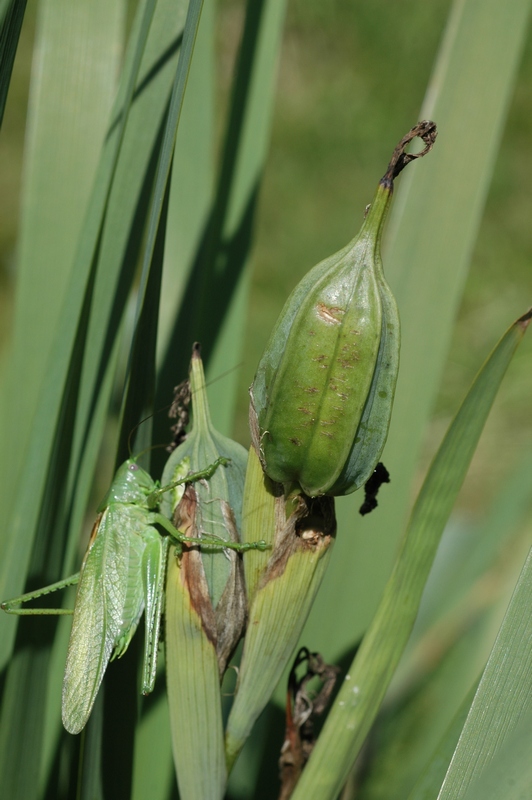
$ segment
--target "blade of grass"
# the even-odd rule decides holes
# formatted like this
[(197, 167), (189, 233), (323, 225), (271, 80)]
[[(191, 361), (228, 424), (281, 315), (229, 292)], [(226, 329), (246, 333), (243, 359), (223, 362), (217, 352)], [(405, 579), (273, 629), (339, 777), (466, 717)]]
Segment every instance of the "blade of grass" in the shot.
[(342, 786), (371, 726), (412, 630), (425, 584), (444, 528), (466, 473), (493, 401), (506, 370), (532, 316), (532, 312), (528, 312), (511, 326), (499, 342), (477, 376), (449, 429), (428, 472), (413, 509), (392, 574), (387, 584), (376, 614), (340, 690), (305, 770), (293, 796), (294, 800), (305, 797), (312, 791), (323, 800), (336, 797)]
[[(168, 90), (163, 83), (162, 92), (158, 79), (161, 74), (165, 77), (165, 68), (176, 53), (175, 29), (176, 17), (174, 6), (160, 4), (161, 12), (158, 25), (150, 26), (153, 6), (148, 3), (144, 8), (142, 21), (134, 26), (130, 54), (121, 96), (117, 103), (117, 111), (113, 118), (118, 122), (114, 127), (112, 136), (108, 140), (92, 200), (92, 204), (78, 256), (77, 267), (71, 286), (73, 303), (73, 308), (66, 307), (62, 320), (62, 329), (58, 338), (58, 344), (67, 359), (65, 363), (64, 356), (53, 360), (48, 389), (50, 395), (61, 402), (61, 379), (57, 374), (68, 362), (68, 348), (77, 325), (76, 310), (76, 301), (81, 302), (84, 281), (92, 268), (94, 252), (99, 242), (102, 215), (112, 209), (117, 200), (127, 200), (124, 204), (130, 213), (123, 216), (121, 230), (126, 229), (125, 236), (112, 240), (120, 254), (120, 245), (127, 250), (131, 218), (135, 221), (136, 195), (131, 192), (131, 182), (124, 187), (124, 180), (119, 186), (123, 197), (116, 197), (121, 193), (116, 190), (114, 195), (110, 188), (112, 181), (115, 191), (117, 183), (116, 178), (120, 171), (129, 178), (139, 175), (138, 182), (141, 188), (145, 164), (150, 162), (152, 143), (149, 134), (149, 126), (139, 112), (146, 111), (146, 99), (161, 110), (159, 114), (155, 113), (148, 116), (153, 131), (153, 135), (156, 140), (158, 124), (167, 102)], [(92, 469), (85, 468), (84, 474), (80, 469), (82, 481), (71, 481), (78, 491), (77, 513), (79, 522), (85, 503), (85, 499), (92, 476)], [(136, 133), (131, 133), (132, 127), (127, 111), (134, 92), (137, 75), (144, 51), (144, 43), (149, 30), (152, 44), (148, 47), (135, 98)], [(102, 240), (102, 245), (97, 251), (99, 256), (107, 255), (109, 261), (102, 263), (106, 278), (110, 279), (120, 273), (122, 263), (120, 259), (109, 258), (109, 248), (105, 252), (105, 234), (110, 232), (106, 226)], [(105, 375), (107, 395), (103, 391), (95, 416), (98, 422), (102, 425), (108, 402), (108, 398), (113, 376), (112, 365)], [(54, 431), (49, 418), (42, 419), (42, 430), (31, 444), (43, 443), (43, 439), (51, 443)], [(94, 460), (99, 442), (99, 438), (89, 440), (89, 446), (83, 449), (84, 466)], [(107, 293), (105, 310), (113, 317), (113, 295)], [(90, 409), (94, 388), (94, 383), (85, 395), (86, 403)], [(104, 346), (112, 351), (114, 345), (106, 339), (106, 325), (103, 331)], [(38, 509), (26, 504), (25, 510), (34, 515)], [(53, 404), (48, 396), (48, 403), (42, 402), (47, 411)], [(40, 459), (42, 472), (45, 453), (41, 450)], [(42, 474), (36, 479), (34, 487), (38, 491), (39, 482), (42, 478)], [(132, 163), (124, 163), (124, 151)], [(33, 717), (28, 713), (21, 716), (27, 720)], [(125, 210), (119, 206), (118, 217)], [(96, 385), (100, 376), (96, 368)], [(74, 523), (73, 528), (77, 538), (77, 527)], [(172, 36), (170, 43), (164, 37)], [(145, 161), (140, 157), (144, 150)], [(134, 262), (129, 265), (131, 273)], [(69, 402), (73, 407), (73, 401), (71, 397)], [(117, 225), (113, 231), (117, 234)], [(33, 455), (38, 456), (34, 448)], [(83, 441), (83, 434), (78, 437)], [(167, 19), (163, 19), (166, 11)], [(69, 500), (65, 504), (69, 508)], [(118, 160), (119, 152), (122, 158)], [(102, 266), (101, 259), (98, 266)], [(98, 356), (94, 359), (98, 362)]]
[(135, 746), (134, 770), (132, 796), (132, 800), (165, 800), (171, 796), (171, 789), (175, 784), (175, 777), (173, 766), (169, 725), (168, 708), (163, 676), (158, 674), (159, 684), (155, 692), (148, 700), (143, 702), (143, 712), (137, 730)]
[[(174, 755), (180, 796), (183, 800), (203, 799), (208, 800), (220, 800), (224, 796), (227, 777), (225, 759), (219, 669), (215, 646), (208, 636), (174, 552), (169, 557), (166, 590), (167, 595), (166, 614), (166, 644), (168, 656), (168, 695)], [(190, 675), (195, 675), (195, 680), (191, 683)], [(203, 742), (198, 752), (197, 742)]]
[[(12, 414), (2, 419), (2, 438), (14, 444), (8, 472), (3, 502), (13, 501), (18, 491), (31, 493), (27, 480), (35, 479), (34, 489), (45, 486), (47, 459), (45, 453), (35, 453), (35, 473), (25, 472), (22, 480), (17, 476), (35, 408), (42, 410), (39, 383), (57, 319), (75, 245), (84, 214), (111, 103), (123, 32), (123, 8), (121, 3), (79, 3), (75, 10), (67, 3), (43, 3), (40, 10), (36, 69), (31, 98), (32, 113), (28, 139), (29, 162), (26, 169), (24, 214), (22, 221), (16, 331), (9, 382), (4, 383), (4, 391), (11, 391), (10, 404)], [(0, 794), (14, 798), (35, 796), (43, 779), (43, 743), (54, 744), (58, 728), (56, 713), (53, 723), (44, 720), (49, 643), (56, 623), (41, 629), (35, 639), (35, 622), (21, 631), (17, 656), (8, 675), (1, 720), (1, 736), (10, 742), (2, 750)], [(20, 539), (10, 527), (3, 538), (2, 579), (14, 577), (19, 586), (31, 556), (31, 542), (23, 523)], [(61, 553), (42, 541), (33, 555), (31, 565), (35, 580), (44, 583), (61, 568)], [(2, 646), (10, 647), (15, 627), (3, 618)], [(21, 512), (39, 515), (39, 499), (34, 493)], [(32, 751), (31, 765), (25, 764), (28, 746)], [(1, 597), (8, 593), (3, 582)], [(16, 508), (16, 520), (20, 519), (20, 508)], [(79, 129), (79, 138), (72, 134)]]
[[(170, 195), (166, 235), (158, 342), (158, 367), (161, 362), (168, 346), (168, 339), (182, 298), (184, 287), (207, 217), (212, 200), (215, 174), (214, 153), (214, 77), (215, 73), (214, 42), (215, 9), (213, 0), (204, 0), (199, 29), (194, 51), (176, 142), (170, 182)], [(180, 379), (176, 373), (174, 380)]]
[[(143, 267), (137, 299), (137, 314), (124, 390), (117, 460), (118, 465), (128, 456), (128, 441), (131, 430), (151, 408), (154, 386), (156, 341), (160, 286), (163, 258), (168, 193), (167, 185), (188, 74), (202, 6), (202, 0), (190, 0), (173, 88), (159, 152), (143, 258)], [(137, 675), (135, 660), (124, 661), (120, 683), (107, 698), (104, 734), (113, 747), (116, 740), (120, 741), (120, 753), (116, 764), (109, 761), (104, 767), (104, 786), (113, 791), (113, 796), (129, 797), (134, 753), (134, 730), (120, 712), (136, 693)], [(137, 441), (146, 440), (147, 425), (137, 435)], [(171, 625), (172, 621), (169, 617), (166, 624)], [(117, 779), (117, 770), (123, 776)]]
[(155, 380), (155, 363), (157, 330), (168, 198), (168, 184), (177, 133), (194, 46), (198, 30), (203, 0), (190, 0), (170, 103), (158, 160), (153, 197), (150, 208), (146, 244), (144, 248), (142, 270), (137, 298), (136, 320), (122, 405), (120, 438), (118, 448), (117, 465), (128, 457), (128, 441), (130, 431), (145, 415), (153, 411), (153, 396)]
[[(134, 277), (148, 211), (169, 98), (180, 52), (187, 0), (181, 0), (178, 9), (172, 0), (159, 0), (149, 17), (150, 3), (145, 6), (144, 16), (132, 33), (130, 55), (136, 59), (124, 104), (127, 110), (130, 93), (133, 101), (128, 115), (118, 101), (113, 128), (126, 125), (121, 136), (122, 142), (106, 204), (100, 213), (106, 212), (98, 247), (89, 229), (79, 252), (83, 264), (95, 254), (97, 273), (95, 280), (87, 338), (90, 346), (85, 353), (76, 410), (76, 430), (73, 437), (71, 465), (66, 495), (75, 497), (70, 516), (70, 528), (73, 534), (78, 529), (83, 515), (115, 377), (115, 366), (119, 342), (118, 338)], [(95, 199), (95, 213), (99, 208), (98, 194)], [(137, 62), (140, 55), (142, 59), (139, 70)]]
[(532, 736), (532, 716), (529, 709), (520, 718), (518, 724), (505, 741), (500, 750), (478, 780), (472, 782), (465, 796), (466, 800), (498, 800), (502, 798), (506, 800), (523, 800), (531, 795), (532, 789), (532, 775), (530, 759), (530, 743)]
[(0, 8), (0, 123), (1, 130), (12, 71), (26, 6), (26, 0), (12, 1), (10, 7)]
[[(139, 45), (133, 47), (117, 108), (123, 108), (115, 134), (104, 152), (82, 237), (82, 242), (57, 325), (57, 335), (44, 385), (39, 396), (40, 414), (36, 418), (25, 466), (26, 481), (20, 483), (15, 500), (15, 523), (11, 527), (6, 556), (2, 564), (3, 579), (19, 584), (28, 564), (31, 542), (38, 524), (41, 535), (36, 538), (38, 550), (32, 557), (32, 572), (40, 576), (39, 585), (49, 582), (43, 577), (54, 567), (55, 576), (59, 572), (66, 527), (62, 518), (65, 509), (70, 510), (71, 502), (64, 491), (63, 478), (71, 445), (76, 383), (82, 358), (84, 325), (87, 314), (91, 288), (90, 279), (94, 251), (99, 240), (102, 215), (107, 208), (109, 193), (128, 118), (127, 109), (130, 105), (151, 19), (149, 2), (144, 9), (144, 21), (140, 25)], [(10, 668), (15, 684), (11, 689), (17, 700), (14, 706), (6, 706), (2, 718), (2, 729), (10, 731), (10, 759), (5, 773), (7, 783), (14, 783), (24, 797), (31, 796), (29, 784), (36, 785), (37, 770), (15, 770), (17, 753), (25, 754), (28, 743), (28, 730), (34, 738), (34, 764), (38, 764), (39, 744), (42, 740), (42, 710), (46, 695), (44, 688), (47, 673), (48, 651), (42, 646), (39, 650), (40, 662), (30, 648), (23, 648)], [(78, 486), (78, 521), (81, 515), (92, 474), (87, 471), (83, 476), (86, 480)], [(8, 634), (1, 638), (5, 653), (11, 645), (15, 627), (1, 620)], [(98, 443), (91, 442), (92, 451), (88, 447), (84, 457), (95, 456)], [(9, 719), (9, 710), (17, 712), (17, 722)], [(40, 683), (42, 691), (32, 698), (30, 689), (37, 691)], [(20, 731), (19, 739), (15, 741), (13, 731)], [(3, 587), (2, 596), (13, 593)], [(21, 668), (21, 659), (27, 661), (27, 668)], [(59, 726), (57, 709), (54, 725)], [(55, 437), (57, 420), (60, 434)], [(98, 36), (101, 40), (101, 31), (98, 25)], [(39, 567), (43, 560), (46, 568)], [(79, 521), (75, 535), (77, 540)]]
[[(529, 731), (532, 717), (532, 651), (529, 644), (532, 639), (532, 619), (530, 613), (532, 602), (532, 549), (526, 561), (481, 680), (448, 770), (438, 796), (438, 800), (485, 797), (479, 790), (487, 785), (481, 780), (484, 772), (492, 779), (493, 775), (489, 767), (494, 760), (501, 757), (503, 749), (521, 721)], [(504, 758), (496, 767), (499, 775), (499, 785), (511, 785), (510, 777), (506, 771)], [(530, 782), (531, 772), (528, 767), (527, 771)], [(475, 781), (480, 781), (475, 789)]]
[(458, 532), (454, 542), (448, 545), (447, 556), (440, 559), (438, 574), (432, 574), (427, 587), (430, 591), (425, 595), (412, 639), (418, 639), (441, 617), (453, 612), (473, 586), (489, 570), (494, 570), (501, 576), (501, 568), (497, 561), (507, 548), (516, 549), (514, 540), (531, 508), (530, 486), (532, 481), (532, 455), (527, 451), (501, 488), (481, 520), (466, 530), (466, 536)]
[[(207, 381), (227, 371), (227, 353), (232, 353), (230, 366), (237, 364), (241, 352), (245, 311), (246, 271), (258, 191), (269, 138), (277, 62), (285, 9), (285, 0), (262, 0), (247, 3), (246, 18), (232, 95), (231, 106), (215, 200), (183, 294), (180, 312), (169, 340), (166, 356), (161, 368), (158, 381), (157, 407), (166, 405), (170, 388), (176, 383), (176, 377), (186, 375), (189, 347), (183, 348), (183, 342), (200, 341), (208, 368)], [(213, 410), (213, 422), (223, 433), (231, 433), (237, 377), (236, 372), (219, 384), (214, 384), (209, 394)], [(162, 432), (154, 437), (162, 439)]]
[[(430, 798), (436, 796), (443, 780), (473, 696), (465, 709), (463, 721), (451, 744), (445, 743), (448, 760), (444, 765), (440, 754), (429, 759), (431, 751), (442, 737), (470, 682), (484, 669), (498, 628), (528, 549), (529, 537), (523, 526), (531, 501), (532, 458), (528, 452), (505, 482), (491, 506), (486, 509), (482, 520), (473, 525), (458, 521), (446, 527), (424, 592), (419, 614), (407, 647), (384, 703), (383, 712), (377, 721), (374, 742), (378, 740), (378, 758), (371, 760), (362, 777), (361, 797), (380, 798), (392, 781), (398, 796), (405, 797), (422, 764), (426, 761), (425, 773), (419, 784)], [(440, 779), (434, 784), (434, 758), (439, 763), (436, 772)]]
[[(160, 301), (159, 334), (157, 344), (159, 353), (163, 352), (166, 339), (180, 296), (179, 288), (185, 281), (187, 264), (192, 256), (205, 219), (212, 193), (214, 114), (213, 80), (214, 74), (214, 5), (212, 0), (204, 0), (203, 7), (177, 134), (170, 183), (170, 199), (166, 229), (163, 280)], [(137, 800), (144, 800), (148, 793), (152, 800), (167, 800), (170, 785), (175, 785), (175, 778), (167, 700), (163, 673), (159, 672), (155, 692), (143, 702), (135, 743), (135, 768), (133, 792)]]
[[(39, 263), (38, 234), (46, 241), (47, 227), (39, 225), (33, 232), (26, 214), (26, 223), (31, 234), (32, 256), (27, 258), (29, 269), (21, 270), (20, 305), (22, 311), (16, 315), (20, 332), (20, 347), (15, 340), (12, 355), (12, 374), (7, 386), (18, 386), (25, 399), (24, 404), (14, 392), (11, 399), (13, 414), (9, 416), (10, 426), (4, 425), (3, 434), (14, 440), (23, 427), (25, 435), (13, 450), (19, 457), (5, 485), (13, 491), (2, 499), (11, 501), (14, 512), (3, 554), (0, 595), (7, 596), (21, 587), (37, 525), (46, 528), (57, 492), (65, 492), (61, 476), (50, 474), (51, 465), (59, 458), (67, 459), (71, 444), (68, 427), (72, 424), (73, 404), (69, 391), (74, 391), (82, 355), (82, 336), (76, 341), (76, 332), (81, 318), (81, 331), (87, 312), (87, 299), (85, 292), (91, 269), (93, 252), (99, 239), (101, 216), (106, 206), (109, 186), (121, 141), (120, 130), (106, 150), (99, 170), (80, 249), (73, 270), (70, 271), (62, 240), (55, 255), (64, 257), (63, 282), (70, 280), (69, 287), (58, 292), (64, 303), (50, 302), (50, 312), (56, 312), (55, 326), (45, 319), (44, 327), (52, 329), (56, 336), (53, 348), (49, 335), (43, 336), (38, 373), (22, 360), (24, 352), (34, 354), (39, 351), (30, 322), (42, 319), (44, 313), (41, 307), (47, 296), (46, 272), (33, 266)], [(3, 658), (10, 647), (15, 626), (9, 625), (6, 629), (11, 635), (2, 637)], [(57, 424), (65, 426), (65, 442), (54, 441)], [(28, 191), (33, 201), (39, 181), (46, 182), (37, 170), (34, 187), (29, 187)], [(47, 110), (48, 136), (53, 141), (54, 127)], [(24, 454), (24, 480), (20, 480), (17, 470)], [(27, 403), (33, 401), (39, 414), (28, 413)], [(136, 75), (134, 67), (130, 95), (132, 95)], [(45, 206), (49, 200), (46, 193), (39, 204)], [(101, 25), (97, 25), (97, 40), (101, 41)], [(69, 257), (73, 255), (74, 242), (70, 241)], [(68, 208), (69, 196), (64, 201)], [(40, 208), (33, 208), (36, 215)], [(44, 498), (44, 510), (40, 505)], [(57, 157), (62, 164), (60, 152)], [(47, 363), (48, 350), (51, 354)]]
[(30, 111), (23, 192), (23, 211), (19, 241), (16, 303), (10, 373), (6, 384), (8, 425), (3, 425), (4, 443), (13, 454), (2, 503), (13, 501), (23, 458), (36, 409), (42, 414), (42, 384), (71, 270), (116, 87), (115, 83), (123, 35), (124, 14), (121, 3), (82, 4), (75, 9), (68, 3), (45, 2), (40, 6), (36, 51), (30, 97)]
[[(143, 267), (137, 299), (137, 314), (125, 384), (121, 417), (117, 464), (128, 456), (129, 435), (134, 426), (151, 410), (155, 372), (155, 358), (160, 286), (163, 257), (168, 193), (167, 185), (188, 74), (202, 6), (202, 0), (192, 0), (189, 4), (168, 112), (157, 157), (153, 195), (151, 200), (146, 241), (143, 256)], [(118, 766), (108, 759), (104, 766), (104, 787), (112, 788), (114, 796), (129, 797), (134, 751), (134, 730), (120, 712), (136, 690), (137, 677), (134, 659), (130, 658), (123, 666), (120, 682), (107, 697), (104, 734), (112, 749), (116, 741), (120, 741)], [(147, 443), (150, 427), (146, 424), (138, 431), (137, 444)], [(117, 770), (123, 776), (117, 779)]]
[(439, 788), (444, 777), (471, 705), (477, 686), (476, 682), (464, 699), (433, 755), (429, 763), (409, 796), (408, 800), (433, 800)]
[[(419, 771), (419, 764), (428, 759), (431, 750), (442, 736), (450, 715), (457, 709), (469, 680), (484, 668), (498, 628), (528, 549), (526, 518), (531, 502), (532, 457), (527, 450), (479, 521), (473, 524), (459, 518), (446, 527), (423, 597), (412, 635), (383, 705), (383, 713), (379, 717), (373, 742), (378, 741), (378, 757), (370, 762), (362, 777), (361, 797), (381, 798), (392, 780), (398, 796), (407, 796), (409, 787)], [(434, 784), (433, 765), (429, 759), (417, 791), (426, 793), (425, 797), (436, 797), (458, 738), (458, 731), (445, 765), (437, 755), (439, 780)]]

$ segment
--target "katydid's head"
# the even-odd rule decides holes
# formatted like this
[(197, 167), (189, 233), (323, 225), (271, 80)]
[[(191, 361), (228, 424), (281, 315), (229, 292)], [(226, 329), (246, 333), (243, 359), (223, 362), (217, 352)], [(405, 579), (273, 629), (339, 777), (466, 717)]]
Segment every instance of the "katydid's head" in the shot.
[(135, 459), (128, 459), (119, 467), (109, 490), (106, 496), (100, 506), (100, 511), (111, 503), (130, 503), (138, 505), (143, 505), (150, 494), (156, 489), (156, 485), (150, 475), (136, 463)]

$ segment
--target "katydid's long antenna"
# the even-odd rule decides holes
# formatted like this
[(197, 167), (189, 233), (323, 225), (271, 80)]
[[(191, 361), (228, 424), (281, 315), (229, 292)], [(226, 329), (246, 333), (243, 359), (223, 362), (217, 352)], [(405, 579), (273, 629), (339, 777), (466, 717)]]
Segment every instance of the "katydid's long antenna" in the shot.
[[(131, 458), (133, 457), (131, 447), (132, 438), (134, 434), (140, 426), (160, 413), (169, 409), (169, 416), (174, 417), (180, 417), (178, 423), (170, 429), (174, 434), (174, 439), (170, 445), (155, 445), (151, 448), (147, 448), (137, 455), (136, 458), (149, 450), (164, 447), (170, 452), (174, 450), (182, 440), (176, 441), (189, 423), (189, 418), (188, 413), (184, 419), (182, 407), (188, 408), (192, 394), (189, 392), (185, 402), (178, 396), (182, 387), (188, 384), (188, 378), (174, 388), (174, 398), (172, 402), (153, 411), (153, 413), (139, 421), (131, 430), (128, 437), (128, 452)], [(207, 383), (206, 385), (209, 386), (217, 382), (241, 367), (244, 362), (242, 361), (221, 373)]]

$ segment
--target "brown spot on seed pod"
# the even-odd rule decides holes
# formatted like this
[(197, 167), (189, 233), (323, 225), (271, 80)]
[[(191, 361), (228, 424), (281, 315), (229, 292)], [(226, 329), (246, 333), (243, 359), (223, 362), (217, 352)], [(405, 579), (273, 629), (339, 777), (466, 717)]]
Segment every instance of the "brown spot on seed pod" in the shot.
[(331, 439), (334, 438), (333, 434), (329, 432), (325, 431), (320, 431), (320, 435)]
[(301, 446), (301, 441), (296, 437), (291, 437), (289, 440), (292, 444), (298, 447)]
[(341, 320), (346, 311), (340, 307), (328, 306), (322, 302), (316, 303), (316, 313), (320, 319), (329, 324), (334, 324), (336, 325), (341, 324)]
[(308, 387), (303, 390), (304, 391), (309, 394), (315, 394), (319, 392), (320, 391), (318, 387)]

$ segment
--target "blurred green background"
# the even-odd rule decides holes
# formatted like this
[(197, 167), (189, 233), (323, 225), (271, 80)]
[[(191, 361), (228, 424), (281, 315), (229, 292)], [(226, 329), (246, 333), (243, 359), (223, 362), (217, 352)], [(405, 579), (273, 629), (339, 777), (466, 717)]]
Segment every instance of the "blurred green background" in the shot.
[[(247, 390), (272, 326), (289, 291), (312, 265), (342, 246), (353, 236), (396, 141), (416, 122), (451, 4), (446, 0), (363, 3), (359, 0), (334, 0), (325, 4), (311, 0), (289, 2), (280, 65), (271, 144), (262, 187), (252, 259), (253, 278), (235, 431), (237, 439), (248, 445)], [(526, 308), (532, 296), (532, 199), (529, 186), (532, 175), (532, 44), (528, 38), (457, 322), (421, 465), (422, 473), (463, 392), (500, 331)], [(36, 3), (29, 2), (18, 52), (0, 142), (0, 333), (2, 349), (9, 331), (16, 277), (16, 239), (27, 98)], [(532, 421), (529, 415), (532, 375), (527, 365), (531, 343), (525, 340), (501, 393), (462, 494), (461, 507), (473, 512), (483, 507), (507, 469), (514, 463), (515, 449), (532, 436)], [(243, 20), (244, 3), (221, 0), (217, 28), (220, 132)]]

